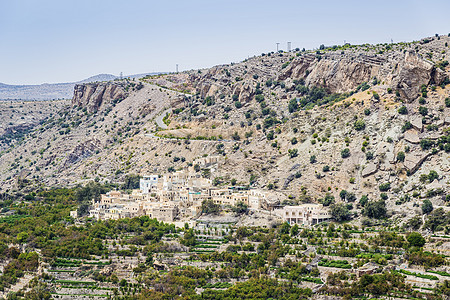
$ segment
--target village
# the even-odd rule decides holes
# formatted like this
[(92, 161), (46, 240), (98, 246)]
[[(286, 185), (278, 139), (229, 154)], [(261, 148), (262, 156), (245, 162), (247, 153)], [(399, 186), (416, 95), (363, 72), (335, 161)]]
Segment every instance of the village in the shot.
[[(102, 195), (99, 201), (93, 200), (89, 216), (97, 220), (130, 218), (144, 216), (148, 216), (167, 223), (172, 223), (180, 227), (187, 223), (195, 225), (195, 221), (202, 215), (202, 203), (209, 201), (223, 208), (231, 208), (240, 205), (251, 211), (257, 211), (269, 212), (282, 222), (309, 226), (330, 220), (331, 216), (327, 208), (320, 204), (311, 203), (292, 206), (280, 205), (286, 196), (279, 192), (261, 189), (254, 189), (243, 186), (218, 187), (213, 185), (212, 179), (205, 178), (192, 167), (171, 173), (159, 175), (144, 175), (140, 180), (140, 187), (128, 194), (120, 191), (111, 191)], [(220, 158), (216, 156), (202, 158), (197, 162), (208, 167), (213, 166), (217, 168), (220, 163)]]

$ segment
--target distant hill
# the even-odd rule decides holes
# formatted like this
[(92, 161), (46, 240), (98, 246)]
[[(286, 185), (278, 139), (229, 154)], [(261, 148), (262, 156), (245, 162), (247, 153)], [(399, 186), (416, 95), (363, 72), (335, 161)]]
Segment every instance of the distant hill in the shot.
[[(38, 85), (11, 85), (0, 83), (0, 100), (45, 100), (68, 99), (72, 98), (75, 84), (82, 83), (87, 83), (101, 81), (110, 81), (118, 78), (119, 77), (111, 74), (99, 74), (77, 82), (48, 84), (46, 83)], [(146, 73), (142, 74), (137, 74), (124, 76), (124, 77), (139, 78), (149, 75), (160, 74), (158, 73)]]

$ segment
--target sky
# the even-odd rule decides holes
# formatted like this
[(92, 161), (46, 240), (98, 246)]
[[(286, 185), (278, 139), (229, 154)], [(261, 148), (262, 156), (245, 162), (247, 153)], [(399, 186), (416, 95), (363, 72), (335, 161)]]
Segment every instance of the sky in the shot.
[(201, 68), (241, 61), (248, 57), (276, 50), (276, 42), (280, 43), (280, 49), (287, 50), (287, 42), (291, 42), (292, 48), (317, 49), (321, 44), (328, 45), (342, 44), (346, 41), (353, 44), (394, 42), (418, 40), (435, 34), (448, 34), (450, 30), (450, 1), (382, 0), (373, 1), (299, 0), (272, 1), (260, 0), (164, 0), (160, 1), (148, 0), (0, 0), (0, 82), (8, 84), (35, 84), (79, 81), (94, 75), (104, 73), (118, 75), (175, 71), (178, 63), (180, 71)]

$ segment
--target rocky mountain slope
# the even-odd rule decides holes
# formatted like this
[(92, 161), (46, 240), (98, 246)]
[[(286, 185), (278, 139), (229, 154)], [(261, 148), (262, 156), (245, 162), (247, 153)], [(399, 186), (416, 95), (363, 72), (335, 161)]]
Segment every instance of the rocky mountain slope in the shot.
[[(120, 77), (110, 74), (99, 74), (78, 82), (64, 83), (58, 83), (50, 84), (46, 83), (38, 85), (11, 85), (0, 83), (0, 100), (23, 100), (30, 101), (28, 100), (38, 101), (47, 100), (70, 99), (73, 97), (74, 87), (76, 84), (109, 81), (119, 78)], [(147, 74), (140, 74), (125, 76), (131, 78), (139, 78), (156, 73), (149, 73)]]
[[(350, 45), (330, 47), (315, 51), (296, 51), (264, 54), (238, 63), (175, 74), (149, 76), (143, 79), (77, 85), (71, 105), (66, 107), (27, 134), (25, 140), (11, 140), (0, 158), (1, 186), (3, 190), (17, 188), (17, 183), (32, 185), (71, 185), (93, 180), (118, 182), (127, 173), (161, 173), (188, 166), (202, 156), (217, 155), (221, 157), (220, 168), (210, 171), (217, 184), (228, 184), (233, 178), (240, 184), (273, 189), (283, 192), (291, 203), (314, 201), (332, 196), (339, 202), (342, 189), (358, 198), (364, 195), (373, 200), (386, 199), (389, 211), (402, 220), (418, 213), (423, 199), (430, 199), (434, 205), (446, 205), (446, 196), (449, 192), (450, 148), (449, 132), (450, 118), (448, 48), (449, 36), (440, 36), (409, 43), (373, 45)], [(155, 122), (162, 112), (170, 108), (173, 114), (163, 119), (169, 128), (163, 130)]]

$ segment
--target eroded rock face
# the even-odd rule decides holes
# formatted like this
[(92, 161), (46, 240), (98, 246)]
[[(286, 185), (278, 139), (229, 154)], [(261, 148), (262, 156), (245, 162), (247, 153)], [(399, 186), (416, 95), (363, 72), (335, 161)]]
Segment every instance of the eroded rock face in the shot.
[(253, 84), (249, 82), (242, 82), (244, 83), (237, 84), (233, 92), (233, 94), (238, 96), (238, 100), (242, 103), (244, 103), (249, 102), (252, 98), (255, 92), (255, 90)]
[(90, 112), (95, 112), (101, 109), (104, 104), (123, 99), (128, 95), (125, 89), (124, 83), (118, 82), (103, 82), (101, 83), (97, 83), (77, 84), (74, 89), (74, 95), (72, 99), (72, 106), (79, 106), (85, 108)]
[(404, 60), (399, 63), (397, 72), (393, 78), (393, 83), (397, 88), (408, 100), (412, 100), (416, 99), (419, 95), (419, 89), (422, 84), (428, 85), (432, 80), (436, 79), (440, 81), (442, 80), (439, 78), (435, 78), (436, 71), (434, 67), (430, 62), (426, 61), (418, 55), (413, 52), (406, 52)]
[(284, 80), (288, 78), (299, 79), (304, 77), (306, 85), (315, 86), (320, 86), (324, 87), (331, 92), (338, 93), (345, 92), (356, 89), (357, 86), (363, 82), (367, 82), (378, 73), (379, 66), (374, 64), (368, 64), (360, 60), (357, 60), (347, 57), (336, 58), (338, 57), (320, 59), (314, 58), (314, 56), (307, 55), (293, 61), (279, 77), (279, 80)]
[(331, 91), (338, 93), (346, 92), (351, 90), (355, 90), (360, 83), (369, 81), (373, 77), (377, 75), (379, 66), (368, 64), (362, 62), (352, 61), (348, 59), (343, 59), (338, 61), (326, 60), (321, 60), (308, 76), (306, 81), (309, 85), (316, 86), (322, 86)]
[(77, 163), (93, 155), (98, 148), (100, 143), (98, 140), (94, 139), (92, 140), (88, 140), (84, 142), (79, 144), (74, 148), (72, 152), (68, 154), (64, 163), (64, 167), (66, 167)]
[(445, 73), (441, 70), (435, 68), (433, 64), (427, 61), (417, 54), (413, 52), (407, 52), (403, 54), (398, 53), (394, 56), (388, 57), (373, 55), (371, 56), (360, 53), (340, 55), (335, 53), (333, 54), (325, 54), (319, 57), (311, 54), (302, 56), (293, 60), (285, 70), (278, 76), (278, 80), (295, 79), (304, 79), (306, 84), (310, 86), (320, 86), (326, 88), (329, 92), (336, 93), (341, 93), (355, 90), (357, 86), (364, 82), (369, 82), (374, 78), (390, 83), (405, 98), (410, 101), (416, 99), (419, 95), (419, 90), (421, 85), (438, 84), (442, 83), (445, 78)]

